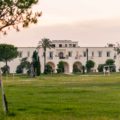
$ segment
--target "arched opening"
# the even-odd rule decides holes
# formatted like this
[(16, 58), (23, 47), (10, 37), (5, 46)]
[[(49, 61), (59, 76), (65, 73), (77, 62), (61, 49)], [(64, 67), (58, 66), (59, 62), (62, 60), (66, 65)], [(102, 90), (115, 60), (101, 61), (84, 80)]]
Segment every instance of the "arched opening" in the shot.
[(73, 71), (74, 73), (78, 73), (83, 71), (82, 64), (82, 63), (78, 61), (74, 63), (73, 66)]
[(64, 73), (69, 73), (69, 64), (66, 62), (64, 62)]
[(60, 61), (57, 66), (58, 66), (57, 71), (59, 73), (69, 73), (69, 64), (67, 62), (61, 61)]
[(52, 67), (52, 71), (55, 72), (55, 64), (52, 62), (50, 62), (46, 63)]
[(61, 52), (59, 54), (59, 59), (64, 59), (64, 54), (65, 53)]

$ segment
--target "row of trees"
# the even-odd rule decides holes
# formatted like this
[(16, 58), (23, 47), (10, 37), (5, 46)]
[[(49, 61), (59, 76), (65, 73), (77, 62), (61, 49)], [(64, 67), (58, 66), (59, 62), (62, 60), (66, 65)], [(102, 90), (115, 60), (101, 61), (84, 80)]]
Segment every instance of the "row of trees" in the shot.
[[(22, 58), (19, 65), (17, 66), (16, 73), (23, 73), (25, 69), (26, 71), (27, 69), (28, 74), (32, 76), (36, 76), (35, 75), (39, 76), (41, 72), (40, 67), (40, 62), (39, 58), (38, 53), (39, 52), (35, 51), (34, 50), (32, 58), (32, 62), (30, 62), (27, 60), (27, 56), (26, 58)], [(1, 62), (5, 62), (5, 67), (4, 65), (1, 69), (3, 73), (3, 74), (8, 73), (9, 73), (10, 69), (8, 65), (8, 62), (12, 60), (18, 56), (19, 54), (18, 50), (17, 52), (17, 47), (12, 46), (14, 45), (4, 44), (0, 44), (0, 60)]]

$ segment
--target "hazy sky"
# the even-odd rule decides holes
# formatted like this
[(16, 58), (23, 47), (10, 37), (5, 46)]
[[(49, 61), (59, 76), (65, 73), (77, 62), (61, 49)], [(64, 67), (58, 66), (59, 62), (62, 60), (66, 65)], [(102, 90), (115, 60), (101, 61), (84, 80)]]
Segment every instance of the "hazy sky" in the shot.
[(37, 46), (38, 41), (45, 37), (49, 38), (52, 40), (59, 39), (63, 40), (65, 39), (69, 40), (78, 41), (80, 46), (104, 46), (108, 43), (113, 43), (120, 42), (120, 0), (39, 0), (39, 5), (38, 3), (35, 7), (34, 5), (34, 10), (42, 11), (43, 15), (40, 19), (38, 24), (34, 26), (29, 26), (31, 27), (23, 29), (19, 32), (14, 31), (16, 30), (9, 31), (7, 36), (2, 36), (1, 34), (0, 41), (1, 42), (10, 43), (19, 46)]

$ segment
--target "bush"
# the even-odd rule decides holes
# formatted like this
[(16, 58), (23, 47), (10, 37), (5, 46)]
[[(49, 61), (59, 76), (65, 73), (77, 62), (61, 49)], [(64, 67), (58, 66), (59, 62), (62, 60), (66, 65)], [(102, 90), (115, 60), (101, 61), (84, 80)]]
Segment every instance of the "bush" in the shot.
[(99, 64), (97, 70), (98, 68), (98, 72), (103, 72), (103, 67), (104, 69), (105, 64)]
[(23, 73), (23, 69), (21, 65), (18, 65), (16, 69), (16, 73), (19, 74)]
[(57, 73), (64, 73), (64, 62), (62, 61), (60, 61), (57, 66), (58, 68), (57, 69)]
[(4, 65), (1, 69), (3, 74), (10, 73), (10, 67), (5, 65), (5, 67)]
[(90, 72), (91, 70), (91, 68), (93, 68), (95, 64), (95, 62), (91, 60), (88, 60), (86, 63), (87, 72)]
[(45, 74), (49, 74), (53, 72), (52, 67), (48, 64), (46, 64), (45, 67), (45, 71), (44, 72)]

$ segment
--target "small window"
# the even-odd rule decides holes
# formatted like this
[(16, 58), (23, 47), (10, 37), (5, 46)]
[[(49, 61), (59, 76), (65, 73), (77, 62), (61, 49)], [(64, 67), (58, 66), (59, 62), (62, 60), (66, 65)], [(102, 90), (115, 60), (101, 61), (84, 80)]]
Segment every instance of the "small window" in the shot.
[(28, 51), (27, 53), (27, 57), (30, 57), (30, 52)]
[(67, 47), (67, 44), (65, 44), (65, 47)]
[(68, 54), (69, 57), (72, 57), (72, 52), (69, 51)]
[(102, 51), (99, 51), (98, 53), (98, 57), (102, 57)]
[(49, 52), (49, 58), (53, 59), (53, 52)]
[(59, 44), (59, 47), (62, 47), (62, 44)]
[(55, 44), (52, 44), (52, 47), (55, 47)]
[(94, 57), (94, 52), (92, 52), (92, 57)]
[(73, 47), (76, 47), (76, 44), (73, 44)]
[(87, 56), (87, 55), (85, 51), (83, 53), (84, 58), (85, 57)]
[(110, 52), (108, 52), (106, 53), (107, 57), (110, 57)]
[(19, 56), (21, 59), (22, 55), (22, 51), (19, 52)]
[(72, 44), (69, 44), (69, 47), (72, 47)]

